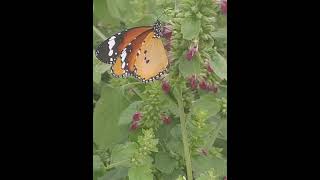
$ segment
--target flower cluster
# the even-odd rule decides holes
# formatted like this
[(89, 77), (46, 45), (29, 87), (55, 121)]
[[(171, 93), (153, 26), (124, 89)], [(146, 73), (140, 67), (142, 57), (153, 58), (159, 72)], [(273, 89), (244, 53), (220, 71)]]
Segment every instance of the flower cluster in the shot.
[(158, 142), (158, 139), (155, 138), (155, 133), (154, 135), (153, 129), (146, 129), (148, 130), (142, 129), (142, 135), (140, 136), (138, 136), (138, 140), (137, 142), (138, 146), (138, 150), (134, 155), (131, 160), (132, 163), (138, 166), (139, 165), (141, 165), (145, 163), (149, 163), (150, 162), (150, 158), (149, 155), (153, 152), (158, 152), (157, 146)]
[(217, 93), (218, 89), (218, 87), (212, 82), (208, 81), (207, 82), (205, 78), (199, 79), (195, 77), (197, 76), (192, 75), (192, 76), (188, 78), (188, 84), (191, 89), (194, 90), (198, 89), (198, 87), (202, 90), (204, 90), (210, 92)]

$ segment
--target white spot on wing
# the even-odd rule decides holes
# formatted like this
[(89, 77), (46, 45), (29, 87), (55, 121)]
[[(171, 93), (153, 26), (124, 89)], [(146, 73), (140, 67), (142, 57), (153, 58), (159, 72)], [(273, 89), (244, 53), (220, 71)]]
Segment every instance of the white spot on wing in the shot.
[(121, 58), (123, 63), (127, 55), (126, 48), (122, 51)]
[(115, 36), (112, 36), (108, 42), (109, 48), (110, 49), (108, 50), (111, 51), (111, 55), (110, 54), (110, 52), (109, 52), (109, 55), (110, 57), (112, 54), (113, 52), (113, 50), (112, 50), (115, 44), (115, 39), (114, 41)]
[(108, 54), (110, 56), (112, 56), (113, 52), (113, 50), (111, 48)]

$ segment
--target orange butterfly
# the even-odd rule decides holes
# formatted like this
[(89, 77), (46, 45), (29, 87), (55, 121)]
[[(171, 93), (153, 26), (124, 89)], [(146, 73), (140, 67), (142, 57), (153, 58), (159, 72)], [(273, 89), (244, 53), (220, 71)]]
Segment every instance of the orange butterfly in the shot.
[(126, 77), (132, 75), (137, 78), (144, 82), (149, 82), (160, 78), (167, 70), (169, 63), (164, 46), (160, 38), (162, 33), (161, 28), (161, 23), (157, 20), (153, 26), (144, 26), (132, 28), (115, 34), (100, 44), (96, 50), (96, 57), (101, 61), (105, 63), (112, 64), (111, 70), (113, 75), (116, 77)]

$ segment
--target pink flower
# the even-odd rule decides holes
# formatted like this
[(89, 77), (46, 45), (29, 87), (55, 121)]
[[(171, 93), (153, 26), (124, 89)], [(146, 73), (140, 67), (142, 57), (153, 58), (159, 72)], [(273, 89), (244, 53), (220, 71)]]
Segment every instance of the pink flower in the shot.
[(221, 2), (220, 7), (223, 14), (226, 15), (227, 13), (227, 0), (221, 0)]
[(190, 62), (197, 51), (198, 53), (198, 47), (196, 46), (194, 46), (188, 50), (186, 54), (186, 57)]
[(224, 176), (223, 180), (227, 180), (227, 176)]
[(209, 63), (207, 66), (207, 71), (210, 73), (214, 72), (213, 71), (212, 67), (211, 67)]
[(135, 122), (140, 120), (142, 115), (141, 114), (140, 112), (136, 112), (133, 116), (132, 118), (133, 122)]
[(136, 130), (138, 127), (139, 126), (137, 121), (133, 121), (130, 126), (129, 130), (132, 131)]
[(208, 90), (208, 84), (203, 80), (202, 80), (199, 85), (199, 87), (203, 90)]
[(170, 124), (172, 120), (171, 119), (169, 116), (166, 116), (162, 118), (163, 123), (168, 125), (169, 124)]
[(208, 85), (208, 91), (214, 91), (212, 92), (217, 93), (218, 89), (216, 85), (214, 84), (210, 84), (212, 85)]
[(198, 86), (197, 81), (194, 75), (192, 76), (188, 79), (189, 83), (190, 86), (192, 90), (198, 89), (197, 88)]
[(170, 91), (170, 85), (167, 81), (163, 81), (162, 84), (162, 89), (165, 93), (169, 93)]

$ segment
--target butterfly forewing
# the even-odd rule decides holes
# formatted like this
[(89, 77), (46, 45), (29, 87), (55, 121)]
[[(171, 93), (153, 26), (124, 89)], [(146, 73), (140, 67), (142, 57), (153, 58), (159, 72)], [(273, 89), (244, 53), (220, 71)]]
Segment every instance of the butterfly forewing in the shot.
[(96, 57), (101, 61), (105, 63), (111, 64), (115, 63), (117, 58), (121, 53), (124, 48), (134, 39), (143, 32), (152, 28), (151, 26), (144, 26), (146, 27), (141, 27), (131, 28), (131, 29), (120, 32), (110, 37), (98, 46), (96, 50)]

